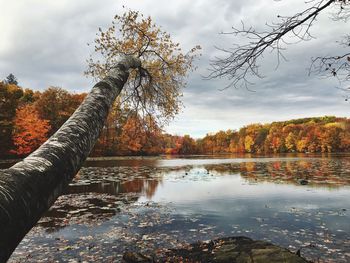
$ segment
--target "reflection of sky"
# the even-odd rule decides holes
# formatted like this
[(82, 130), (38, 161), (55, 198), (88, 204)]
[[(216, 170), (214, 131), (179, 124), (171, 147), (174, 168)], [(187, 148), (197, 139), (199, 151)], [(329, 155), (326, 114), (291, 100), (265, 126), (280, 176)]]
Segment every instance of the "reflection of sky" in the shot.
[[(314, 248), (305, 248), (302, 253), (310, 258), (320, 258), (339, 260), (344, 254), (349, 252), (350, 214), (350, 186), (345, 186), (338, 188), (329, 188), (305, 185), (282, 184), (260, 181), (256, 183), (249, 182), (238, 174), (229, 174), (216, 176), (214, 172), (213, 177), (206, 172), (198, 173), (201, 169), (197, 168), (188, 171), (187, 175), (178, 177), (173, 173), (164, 176), (162, 185), (158, 186), (157, 190), (150, 199), (141, 196), (138, 202), (153, 201), (161, 203), (172, 209), (173, 215), (181, 225), (184, 217), (194, 219), (195, 228), (213, 227), (218, 236), (247, 236), (251, 238), (261, 240), (263, 239), (290, 249), (294, 251), (308, 244), (314, 244)], [(204, 179), (195, 180), (196, 176)], [(187, 231), (183, 226), (181, 231)], [(210, 235), (206, 238), (216, 238)], [(178, 173), (184, 174), (184, 170)]]
[(200, 159), (202, 158), (194, 159), (185, 159), (187, 158), (182, 159), (178, 159), (160, 160), (157, 162), (157, 166), (162, 167), (182, 166), (191, 165), (200, 165), (221, 164), (233, 163), (252, 162), (262, 162), (285, 161), (299, 161), (303, 160), (310, 161), (313, 159), (320, 159), (316, 157), (308, 158), (309, 157), (304, 158), (294, 157), (296, 158), (286, 157), (260, 157), (258, 158), (220, 158)]
[[(350, 187), (338, 189), (336, 191), (325, 188), (317, 188), (304, 186), (284, 184), (264, 183), (253, 184), (248, 182), (237, 174), (232, 176), (224, 176), (216, 177), (212, 180), (200, 181), (200, 179), (195, 181), (189, 181), (184, 178), (183, 181), (168, 181), (165, 175), (163, 185), (158, 186), (157, 190), (151, 200), (154, 201), (160, 201), (181, 203), (202, 202), (207, 202), (211, 200), (223, 199), (224, 198), (233, 201), (243, 199), (254, 199), (258, 201), (265, 200), (291, 200), (301, 198), (307, 200), (328, 200), (327, 205), (329, 205), (329, 201), (334, 199), (340, 202), (343, 200), (345, 206), (349, 206), (347, 200), (350, 200)], [(203, 176), (207, 176), (199, 174), (198, 177)], [(298, 207), (297, 203), (293, 206)]]
[[(266, 240), (295, 251), (307, 244), (316, 244), (314, 248), (304, 248), (302, 254), (311, 260), (319, 258), (336, 262), (350, 262), (350, 202), (350, 180), (348, 171), (350, 171), (350, 159), (343, 155), (338, 158), (304, 158), (224, 159), (192, 159), (194, 158), (166, 160), (153, 158), (110, 158), (106, 161), (98, 161), (88, 162), (71, 186), (70, 191), (76, 193), (107, 193), (115, 196), (110, 203), (113, 210), (113, 201), (117, 198), (118, 211), (106, 221), (94, 227), (84, 225), (70, 224), (50, 235), (33, 235), (22, 243), (17, 250), (21, 253), (35, 247), (32, 251), (33, 259), (41, 257), (43, 247), (59, 258), (62, 253), (55, 251), (58, 240), (69, 240), (72, 247), (79, 243), (81, 248), (64, 253), (86, 253), (86, 247), (90, 247), (92, 241), (104, 256), (123, 252), (139, 242), (129, 242), (146, 238), (147, 246), (172, 247), (175, 242), (193, 242), (227, 236), (245, 236), (258, 240)], [(63, 202), (59, 207), (67, 210), (68, 214), (78, 207), (71, 207)], [(82, 215), (74, 213), (77, 222), (84, 222), (86, 210)], [(301, 178), (307, 178), (309, 185), (300, 185), (297, 180)], [(85, 240), (85, 244), (81, 245), (84, 236), (90, 236), (94, 241)], [(96, 203), (88, 209), (96, 210)], [(79, 254), (70, 254), (72, 258), (77, 258)], [(73, 203), (81, 204), (76, 199), (72, 199)], [(127, 199), (127, 205), (119, 205)], [(90, 250), (94, 255), (97, 250)], [(140, 194), (138, 201), (134, 203)]]
[[(232, 224), (238, 224), (242, 227), (255, 228), (259, 226), (254, 218), (274, 219), (273, 225), (290, 230), (305, 227), (313, 230), (319, 222), (305, 222), (308, 217), (311, 221), (320, 216), (330, 230), (336, 232), (339, 228), (346, 232), (350, 232), (350, 225), (343, 221), (348, 222), (350, 207), (348, 200), (350, 200), (350, 187), (346, 186), (335, 190), (307, 186), (287, 184), (277, 184), (266, 182), (260, 182), (254, 185), (238, 175), (215, 176), (211, 177), (204, 173), (198, 174), (198, 169), (190, 170), (187, 176), (194, 176), (203, 177), (204, 180), (187, 180), (186, 178), (174, 180), (174, 173), (164, 177), (163, 184), (158, 187), (154, 195), (150, 198), (140, 197), (139, 202), (151, 200), (156, 202), (167, 203), (182, 215), (202, 215), (214, 224), (226, 230)], [(300, 214), (301, 221), (294, 221)]]
[[(350, 214), (350, 179), (349, 175), (350, 165), (349, 155), (319, 155), (287, 155), (282, 157), (270, 156), (263, 158), (245, 156), (216, 156), (211, 158), (207, 156), (189, 157), (180, 158), (176, 157), (151, 158), (132, 160), (120, 158), (101, 163), (95, 162), (94, 166), (101, 166), (114, 171), (111, 176), (117, 176), (121, 171), (131, 186), (138, 185), (137, 181), (145, 181), (137, 191), (141, 196), (136, 204), (153, 201), (169, 209), (172, 219), (165, 224), (146, 229), (150, 233), (179, 231), (188, 242), (225, 236), (238, 236), (242, 235), (257, 239), (267, 240), (295, 251), (306, 244), (317, 244), (315, 248), (304, 253), (310, 258), (316, 258), (320, 256), (338, 261), (344, 254), (349, 252)], [(145, 191), (148, 182), (154, 182), (149, 192)], [(144, 217), (147, 213), (147, 209), (136, 210)], [(301, 178), (308, 181), (308, 185), (300, 185)], [(130, 186), (128, 191), (134, 192), (136, 188)], [(188, 230), (196, 236), (188, 237)], [(101, 170), (95, 167), (94, 174)], [(115, 172), (111, 167), (119, 167)], [(208, 232), (207, 227), (214, 230)], [(161, 184), (156, 183), (161, 179)]]

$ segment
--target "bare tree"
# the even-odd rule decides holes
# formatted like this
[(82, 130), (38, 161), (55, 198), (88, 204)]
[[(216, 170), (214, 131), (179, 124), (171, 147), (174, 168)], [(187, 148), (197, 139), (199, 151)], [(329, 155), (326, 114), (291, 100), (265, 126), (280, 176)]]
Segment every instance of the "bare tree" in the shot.
[[(246, 27), (243, 21), (240, 29), (233, 27), (231, 32), (222, 33), (244, 38), (248, 41), (243, 44), (234, 44), (232, 48), (228, 49), (218, 48), (224, 53), (224, 57), (217, 57), (211, 61), (211, 71), (208, 78), (218, 78), (225, 77), (229, 79), (229, 85), (226, 87), (239, 87), (243, 86), (247, 88), (252, 83), (251, 79), (255, 77), (262, 78), (260, 71), (260, 60), (266, 52), (276, 53), (278, 66), (281, 59), (285, 59), (283, 52), (285, 49), (286, 45), (310, 40), (314, 37), (310, 34), (310, 29), (320, 14), (326, 10), (332, 10), (332, 14), (331, 19), (338, 21), (342, 20), (346, 23), (350, 16), (350, 0), (310, 0), (305, 2), (306, 7), (302, 11), (290, 16), (277, 15), (278, 21), (270, 24), (266, 24), (266, 30), (259, 31), (252, 27)], [(315, 73), (324, 75), (337, 77), (341, 81), (348, 81), (350, 78), (350, 51), (343, 54), (336, 54), (332, 56), (320, 56), (312, 59), (309, 73)], [(350, 46), (350, 35), (346, 35), (340, 42), (341, 45)], [(290, 43), (291, 36), (296, 40)]]

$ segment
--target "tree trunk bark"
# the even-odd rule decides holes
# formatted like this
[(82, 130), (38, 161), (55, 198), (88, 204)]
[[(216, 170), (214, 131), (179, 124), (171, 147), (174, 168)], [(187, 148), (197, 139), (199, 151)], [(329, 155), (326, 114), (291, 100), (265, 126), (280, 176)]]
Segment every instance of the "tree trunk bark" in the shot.
[(80, 106), (63, 126), (38, 149), (22, 161), (8, 169), (0, 170), (0, 262), (5, 262), (29, 230), (35, 225), (42, 215), (52, 205), (81, 167), (97, 140), (102, 129), (110, 107), (121, 91), (128, 77), (130, 68), (137, 68), (141, 66), (140, 59), (131, 57), (122, 58), (105, 78), (94, 86), (92, 90)]

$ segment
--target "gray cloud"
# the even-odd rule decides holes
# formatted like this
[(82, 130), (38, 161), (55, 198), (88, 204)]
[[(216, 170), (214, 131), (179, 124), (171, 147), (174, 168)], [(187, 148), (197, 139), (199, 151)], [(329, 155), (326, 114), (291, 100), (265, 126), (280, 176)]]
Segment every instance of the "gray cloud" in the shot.
[(151, 16), (166, 31), (187, 50), (199, 43), (203, 48), (203, 57), (197, 62), (198, 70), (190, 76), (183, 97), (185, 107), (172, 124), (166, 129), (171, 133), (190, 134), (197, 137), (219, 129), (235, 129), (253, 122), (265, 122), (310, 116), (334, 115), (347, 116), (349, 112), (349, 106), (344, 100), (342, 92), (336, 88), (340, 84), (334, 79), (322, 79), (317, 76), (308, 76), (307, 71), (311, 57), (332, 54), (336, 51), (343, 51), (336, 42), (345, 33), (349, 31), (350, 27), (346, 23), (330, 21), (328, 13), (320, 17), (312, 29), (312, 34), (317, 38), (311, 41), (289, 46), (285, 54), (289, 62), (282, 62), (276, 71), (276, 57), (267, 55), (262, 61), (262, 72), (266, 77), (262, 79), (256, 79), (252, 92), (242, 89), (230, 89), (219, 91), (229, 83), (223, 79), (206, 81), (201, 77), (208, 74), (209, 60), (221, 54), (214, 46), (229, 47), (235, 42), (244, 41), (229, 35), (219, 35), (221, 31), (229, 31), (232, 26), (239, 26), (241, 20), (262, 29), (266, 23), (275, 20), (277, 14), (288, 15), (303, 8), (305, 1), (280, 1), (264, 0), (252, 1), (206, 0), (184, 1), (139, 1), (135, 0), (113, 1), (81, 0), (71, 1), (65, 0), (57, 1), (29, 0), (10, 1), (0, 0), (2, 8), (0, 12), (0, 31), (2, 35), (0, 45), (0, 79), (13, 72), (18, 78), (22, 86), (41, 90), (51, 85), (59, 86), (75, 92), (88, 91), (94, 81), (84, 77), (83, 72), (86, 67), (86, 61), (93, 48), (85, 44), (93, 42), (98, 27), (107, 27), (116, 13), (121, 12), (123, 4), (130, 8)]

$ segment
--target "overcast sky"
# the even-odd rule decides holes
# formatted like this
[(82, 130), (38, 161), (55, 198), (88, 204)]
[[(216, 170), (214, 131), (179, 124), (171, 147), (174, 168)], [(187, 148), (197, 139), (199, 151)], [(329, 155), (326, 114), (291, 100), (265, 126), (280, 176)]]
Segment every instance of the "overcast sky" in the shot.
[(225, 79), (203, 80), (202, 75), (208, 75), (209, 59), (220, 54), (214, 46), (227, 47), (240, 40), (230, 35), (220, 35), (220, 31), (229, 31), (232, 26), (239, 26), (242, 19), (246, 24), (262, 28), (266, 22), (276, 21), (278, 15), (288, 15), (304, 7), (304, 1), (296, 0), (275, 1), (271, 0), (181, 0), (171, 1), (149, 0), (103, 0), (61, 0), (57, 1), (31, 0), (0, 0), (0, 79), (4, 78), (11, 72), (18, 78), (20, 86), (38, 90), (42, 90), (50, 86), (58, 86), (74, 92), (88, 91), (92, 86), (93, 81), (82, 75), (86, 67), (86, 61), (93, 48), (86, 43), (92, 43), (99, 27), (108, 28), (115, 14), (121, 14), (123, 5), (149, 16), (183, 46), (183, 50), (187, 50), (198, 44), (202, 46), (202, 57), (196, 63), (198, 70), (189, 77), (187, 86), (184, 90), (183, 100), (185, 108), (166, 129), (170, 133), (182, 135), (187, 134), (197, 137), (222, 129), (235, 129), (254, 122), (268, 122), (302, 117), (332, 115), (348, 117), (350, 106), (344, 99), (344, 94), (338, 89), (339, 83), (334, 79), (324, 79), (317, 76), (308, 76), (307, 71), (312, 57), (345, 52), (343, 48), (336, 43), (350, 28), (349, 24), (331, 21), (327, 12), (318, 19), (311, 31), (316, 39), (296, 45), (289, 46), (285, 54), (289, 62), (283, 62), (276, 71), (276, 58), (266, 53), (262, 69), (266, 77), (255, 81), (252, 92), (242, 89), (230, 89), (219, 91), (229, 83)]

